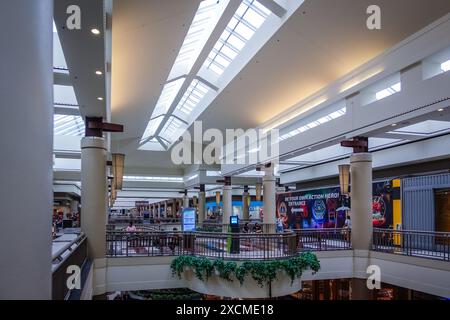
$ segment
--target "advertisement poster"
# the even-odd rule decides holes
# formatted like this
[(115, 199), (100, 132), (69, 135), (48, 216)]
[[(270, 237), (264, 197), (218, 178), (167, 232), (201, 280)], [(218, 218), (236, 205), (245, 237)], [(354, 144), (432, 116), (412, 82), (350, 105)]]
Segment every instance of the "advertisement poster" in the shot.
[(393, 212), (391, 188), (391, 181), (384, 181), (382, 182), (373, 183), (373, 194), (372, 209), (373, 227), (378, 228), (393, 228)]
[(336, 210), (339, 206), (339, 199), (340, 197), (339, 188), (325, 188), (316, 190), (304, 191), (296, 191), (285, 193), (277, 194), (277, 218), (281, 217), (285, 229), (327, 228), (339, 228), (343, 226), (345, 219), (345, 212), (338, 213)]
[[(346, 210), (339, 210), (342, 206), (339, 186), (305, 191), (296, 191), (285, 193), (280, 193), (276, 195), (277, 215), (277, 219), (281, 218), (284, 229), (330, 228), (343, 228), (346, 218)], [(373, 184), (373, 193), (372, 212), (373, 226), (379, 228), (387, 228), (392, 225), (392, 209), (390, 181), (378, 182)], [(345, 204), (351, 207), (351, 200)]]

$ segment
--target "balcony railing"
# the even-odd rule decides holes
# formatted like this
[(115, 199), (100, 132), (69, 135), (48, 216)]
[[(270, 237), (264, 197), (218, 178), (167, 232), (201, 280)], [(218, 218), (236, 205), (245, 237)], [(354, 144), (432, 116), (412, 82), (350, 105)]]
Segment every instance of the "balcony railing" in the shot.
[(69, 298), (70, 291), (67, 285), (67, 280), (70, 275), (67, 271), (67, 268), (72, 265), (76, 265), (81, 269), (87, 259), (87, 240), (85, 235), (81, 233), (74, 239), (72, 241), (68, 242), (52, 255), (52, 300), (64, 300)]
[(107, 257), (152, 256), (173, 256), (188, 254), (207, 257), (237, 260), (252, 259), (264, 260), (291, 257), (302, 251), (320, 251), (347, 250), (351, 248), (349, 231), (345, 229), (302, 229), (281, 233), (271, 234), (249, 233), (190, 232), (136, 232), (108, 231), (106, 240), (107, 244)]
[(373, 250), (375, 251), (399, 254), (403, 255), (429, 258), (450, 261), (450, 233), (446, 232), (417, 231), (403, 230), (381, 229), (374, 229), (373, 234)]

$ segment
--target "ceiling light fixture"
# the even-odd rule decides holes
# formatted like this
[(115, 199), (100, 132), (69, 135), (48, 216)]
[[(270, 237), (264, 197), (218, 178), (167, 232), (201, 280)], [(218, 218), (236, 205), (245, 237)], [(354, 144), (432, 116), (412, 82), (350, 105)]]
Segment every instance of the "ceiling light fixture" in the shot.
[(394, 122), (391, 126), (393, 127), (397, 126), (396, 122), (395, 124)]
[(103, 74), (102, 71), (98, 70), (94, 72), (96, 73), (94, 74), (98, 75), (102, 75)]
[(436, 111), (440, 112), (443, 112), (444, 110), (445, 109), (441, 108)]
[(99, 30), (95, 28), (93, 28), (92, 30), (91, 28), (91, 33), (95, 35), (99, 35), (100, 34), (100, 30)]
[(103, 97), (98, 97), (96, 98), (100, 101), (103, 101)]

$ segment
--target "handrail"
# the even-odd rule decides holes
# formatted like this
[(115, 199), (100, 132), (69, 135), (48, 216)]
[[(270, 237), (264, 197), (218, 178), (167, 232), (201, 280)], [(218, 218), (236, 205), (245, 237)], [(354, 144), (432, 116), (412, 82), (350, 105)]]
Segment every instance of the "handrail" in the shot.
[[(54, 261), (60, 257), (61, 257), (64, 252), (68, 250), (71, 251), (75, 250), (70, 248), (74, 243), (78, 244), (87, 237), (85, 235), (83, 232), (81, 232), (78, 237), (69, 242), (60, 249), (53, 254), (52, 257), (52, 261)], [(64, 241), (58, 241), (57, 239), (53, 241), (56, 242), (66, 242)]]
[(174, 231), (127, 232), (123, 231), (107, 231), (107, 256), (113, 257), (134, 256), (174, 256), (186, 254), (217, 258), (238, 260), (245, 259), (257, 259), (262, 260), (283, 258), (292, 256), (304, 251), (318, 251), (347, 250), (351, 248), (349, 230), (345, 229), (314, 229), (310, 230), (290, 230), (278, 233), (231, 233), (199, 231), (188, 232)]
[(399, 254), (403, 255), (442, 260), (446, 261), (450, 261), (450, 232), (421, 231), (415, 230), (399, 230), (374, 228), (373, 233), (373, 237), (372, 250), (380, 252)]
[(450, 232), (433, 231), (417, 230), (409, 230), (399, 229), (401, 230), (393, 229), (373, 228), (373, 231), (382, 232), (387, 232), (406, 233), (410, 233), (425, 234), (442, 235), (446, 236), (450, 236)]
[(84, 233), (80, 233), (77, 237), (66, 244), (60, 249), (52, 255), (52, 299), (57, 300), (64, 300), (68, 299), (72, 291), (67, 285), (67, 282), (69, 275), (66, 270), (71, 266), (78, 266), (81, 270), (86, 265), (87, 257), (87, 238)]

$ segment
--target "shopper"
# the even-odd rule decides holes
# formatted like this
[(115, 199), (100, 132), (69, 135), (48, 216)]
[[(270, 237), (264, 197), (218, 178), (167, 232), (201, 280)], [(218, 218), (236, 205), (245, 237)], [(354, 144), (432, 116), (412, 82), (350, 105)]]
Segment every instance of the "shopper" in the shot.
[(133, 232), (137, 231), (136, 227), (134, 226), (132, 221), (131, 220), (128, 227), (126, 227), (125, 231), (128, 232)]
[(257, 233), (262, 233), (262, 228), (260, 224), (256, 223), (254, 227), (254, 232)]

